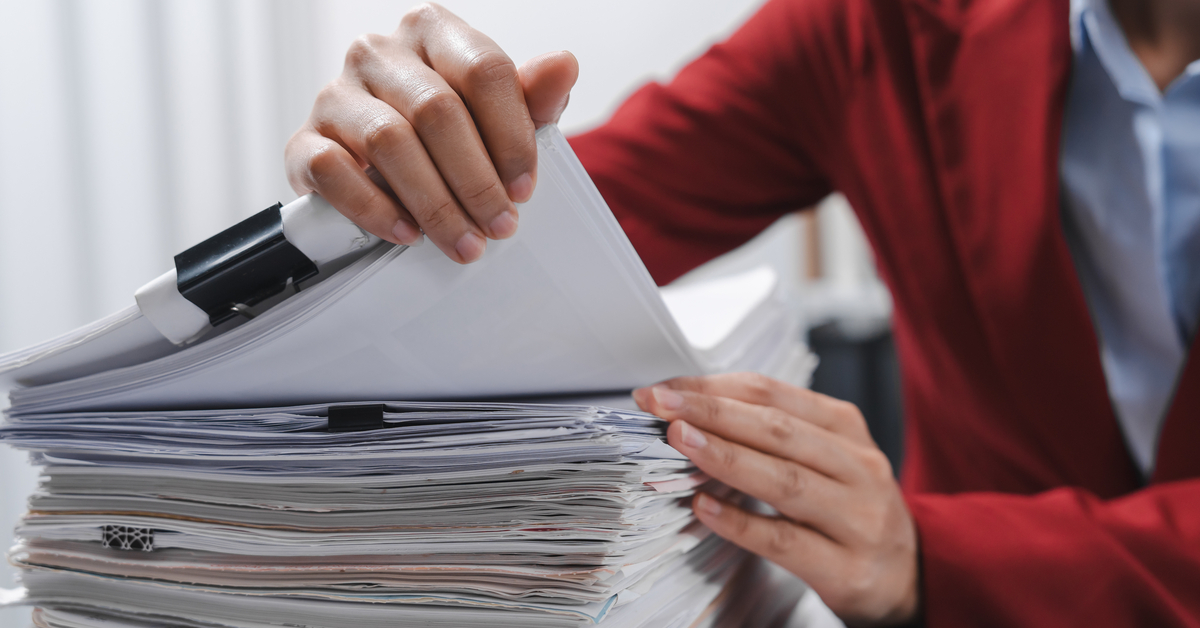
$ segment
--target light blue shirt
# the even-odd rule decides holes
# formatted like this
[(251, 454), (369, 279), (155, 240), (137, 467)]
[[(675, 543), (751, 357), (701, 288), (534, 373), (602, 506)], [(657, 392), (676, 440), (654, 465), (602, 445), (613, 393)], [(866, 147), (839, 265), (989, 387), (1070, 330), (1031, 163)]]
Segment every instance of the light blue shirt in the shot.
[(1060, 168), (1066, 233), (1100, 340), (1101, 359), (1112, 403), (1131, 454), (1146, 478), (1153, 470), (1159, 432), (1200, 318), (1200, 61), (1195, 62), (1162, 93), (1131, 50), (1105, 0), (1072, 0), (1071, 22), (1074, 62), (1065, 118)]

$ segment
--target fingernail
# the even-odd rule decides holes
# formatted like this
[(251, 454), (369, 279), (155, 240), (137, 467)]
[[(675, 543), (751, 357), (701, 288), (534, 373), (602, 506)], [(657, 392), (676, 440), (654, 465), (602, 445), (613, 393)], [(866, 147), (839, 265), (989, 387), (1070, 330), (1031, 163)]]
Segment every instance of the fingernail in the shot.
[(703, 433), (685, 422), (680, 422), (680, 434), (682, 442), (690, 448), (699, 449), (707, 445), (707, 439)]
[(505, 211), (493, 219), (489, 226), (493, 238), (500, 239), (504, 239), (510, 237), (516, 232), (518, 223), (515, 211)]
[(530, 173), (524, 173), (508, 184), (508, 191), (510, 199), (514, 202), (525, 202), (531, 197), (534, 187), (532, 177)]
[(465, 263), (469, 263), (474, 261), (481, 257), (486, 247), (485, 241), (478, 235), (472, 232), (468, 232), (462, 236), (455, 246), (456, 251)]
[(668, 410), (675, 410), (679, 408), (683, 405), (684, 399), (682, 395), (668, 388), (660, 386), (655, 386), (652, 390), (655, 400), (659, 405)]
[(422, 235), (421, 231), (413, 225), (405, 220), (398, 220), (393, 227), (392, 233), (398, 242), (405, 245), (411, 245), (415, 242), (421, 239)]
[(696, 505), (699, 510), (710, 516), (716, 516), (720, 514), (722, 510), (722, 507), (719, 501), (705, 494), (699, 494)]

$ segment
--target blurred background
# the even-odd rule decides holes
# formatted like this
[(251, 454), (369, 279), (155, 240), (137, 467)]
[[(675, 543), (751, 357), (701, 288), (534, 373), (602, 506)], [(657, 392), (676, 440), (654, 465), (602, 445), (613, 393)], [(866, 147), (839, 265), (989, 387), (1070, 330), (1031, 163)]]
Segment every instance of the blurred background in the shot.
[[(415, 2), (375, 0), (0, 0), (0, 353), (41, 341), (128, 305), (136, 288), (169, 268), (176, 253), (263, 208), (296, 197), (285, 180), (281, 157), (286, 140), (307, 116), (317, 90), (340, 72), (344, 52), (355, 37), (365, 32), (390, 32)], [(822, 361), (812, 384), (818, 389), (860, 403), (881, 444), (899, 466), (898, 382), (888, 329), (891, 299), (877, 278), (868, 247), (845, 200), (835, 194), (814, 211), (785, 218), (753, 242), (683, 279), (734, 271), (769, 261), (794, 289), (796, 311)], [(662, 80), (745, 21), (761, 0), (507, 0), (445, 0), (443, 4), (497, 41), (518, 64), (542, 52), (567, 48), (578, 57), (582, 73), (560, 124), (569, 135), (602, 123), (623, 97), (648, 80)], [(0, 547), (11, 545), (11, 530), (36, 480), (23, 455), (0, 446)], [(20, 625), (16, 610), (0, 610), (0, 625)], [(0, 588), (13, 586), (13, 569), (0, 564)]]

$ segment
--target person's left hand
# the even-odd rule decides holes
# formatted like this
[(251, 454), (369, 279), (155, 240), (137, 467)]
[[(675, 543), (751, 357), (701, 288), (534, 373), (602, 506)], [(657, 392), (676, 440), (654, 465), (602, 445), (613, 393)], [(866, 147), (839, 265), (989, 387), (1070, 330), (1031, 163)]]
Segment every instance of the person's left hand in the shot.
[(717, 534), (784, 567), (808, 583), (840, 618), (851, 623), (892, 624), (914, 620), (920, 603), (916, 529), (887, 459), (872, 440), (862, 415), (854, 405), (755, 374), (741, 373), (693, 378), (677, 378), (633, 392), (640, 407), (669, 421), (668, 442), (710, 476), (774, 507), (781, 516), (762, 516), (700, 492), (692, 503), (698, 518)]

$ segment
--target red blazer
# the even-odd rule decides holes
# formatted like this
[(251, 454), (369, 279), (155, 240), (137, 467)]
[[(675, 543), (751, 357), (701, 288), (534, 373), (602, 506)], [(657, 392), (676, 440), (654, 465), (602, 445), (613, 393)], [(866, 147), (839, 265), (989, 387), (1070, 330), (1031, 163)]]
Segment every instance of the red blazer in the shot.
[(904, 380), (907, 448), (903, 482), (920, 534), (924, 613), (929, 626), (1012, 626), (1119, 625), (1200, 626), (1200, 359), (1189, 359), (1165, 423), (1153, 478), (1142, 480), (1127, 450), (1106, 391), (1097, 339), (1060, 224), (1058, 163), (1060, 134), (1071, 61), (1067, 0), (772, 0), (728, 41), (715, 46), (666, 85), (651, 84), (634, 94), (604, 127), (572, 139), (576, 150), (657, 281), (664, 282), (750, 238), (786, 212), (812, 204), (834, 189), (845, 194), (859, 215), (895, 301), (895, 334)]

